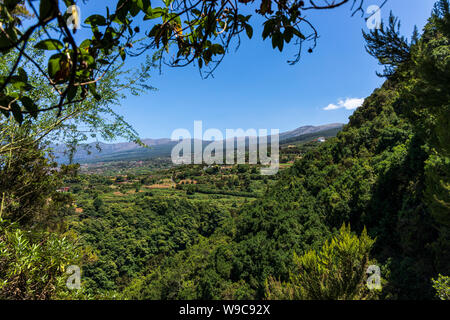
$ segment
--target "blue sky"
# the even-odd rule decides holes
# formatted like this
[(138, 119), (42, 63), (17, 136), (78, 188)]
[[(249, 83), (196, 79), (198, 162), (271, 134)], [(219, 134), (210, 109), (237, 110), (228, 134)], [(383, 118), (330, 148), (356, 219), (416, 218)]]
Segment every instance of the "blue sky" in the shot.
[[(308, 16), (316, 25), (320, 34), (318, 45), (313, 54), (304, 53), (302, 60), (293, 67), (285, 62), (292, 58), (296, 48), (292, 46), (282, 53), (272, 49), (270, 40), (263, 41), (260, 36), (262, 31), (261, 25), (262, 21), (253, 16), (254, 30), (253, 40), (248, 40), (244, 35), (239, 49), (230, 51), (216, 71), (213, 78), (202, 79), (196, 67), (175, 68), (163, 67), (161, 76), (155, 69), (149, 83), (159, 90), (147, 93), (138, 97), (128, 96), (116, 110), (135, 128), (142, 138), (153, 138), (170, 137), (172, 131), (178, 128), (185, 128), (192, 131), (194, 120), (203, 120), (203, 129), (216, 128), (225, 132), (225, 128), (264, 128), (268, 129), (275, 128), (285, 131), (304, 125), (316, 125), (335, 122), (346, 123), (354, 110), (335, 107), (345, 105), (349, 107), (355, 104), (356, 99), (366, 98), (373, 90), (381, 85), (383, 80), (376, 76), (375, 71), (381, 69), (373, 58), (366, 53), (361, 30), (367, 28), (364, 20), (359, 16), (351, 17), (350, 5), (331, 11), (311, 12)], [(389, 0), (382, 10), (382, 16), (385, 21), (391, 9), (402, 21), (402, 33), (410, 37), (415, 24), (421, 30), (429, 16), (435, 0)], [(382, 3), (378, 0), (366, 0), (365, 6)], [(96, 1), (95, 5), (101, 7), (101, 1)]]

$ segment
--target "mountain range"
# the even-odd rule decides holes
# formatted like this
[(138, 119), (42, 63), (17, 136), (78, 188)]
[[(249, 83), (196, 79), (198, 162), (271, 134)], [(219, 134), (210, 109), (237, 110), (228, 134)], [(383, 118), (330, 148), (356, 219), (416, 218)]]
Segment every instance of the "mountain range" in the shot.
[[(116, 161), (121, 160), (142, 160), (161, 157), (169, 157), (172, 149), (178, 142), (167, 138), (159, 139), (142, 139), (142, 142), (150, 148), (146, 148), (132, 142), (111, 143), (95, 142), (83, 145), (78, 148), (73, 158), (73, 162), (83, 163)], [(284, 132), (279, 134), (280, 143), (292, 143), (300, 140), (311, 140), (322, 135), (326, 137), (333, 136), (342, 129), (343, 124), (339, 123), (332, 123), (318, 126), (303, 126), (290, 131)], [(67, 149), (65, 145), (52, 145), (53, 150), (57, 158), (57, 162), (64, 163), (68, 162)], [(203, 145), (207, 145), (210, 141), (203, 141)]]

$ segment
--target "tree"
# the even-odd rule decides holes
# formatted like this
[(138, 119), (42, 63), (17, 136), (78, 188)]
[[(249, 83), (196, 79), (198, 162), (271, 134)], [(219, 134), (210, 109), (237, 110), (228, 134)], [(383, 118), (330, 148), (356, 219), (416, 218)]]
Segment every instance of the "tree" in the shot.
[[(383, 73), (376, 73), (381, 77), (387, 77), (393, 75), (397, 67), (410, 60), (410, 45), (405, 37), (401, 36), (399, 31), (400, 29), (400, 21), (391, 12), (387, 28), (382, 22), (380, 29), (376, 29), (367, 33), (363, 31), (363, 35), (366, 41), (366, 51), (371, 55), (375, 57), (384, 68)], [(417, 36), (417, 28), (415, 31), (413, 38), (413, 44)]]
[(14, 153), (2, 155), (0, 155), (0, 194), (1, 198), (0, 217), (17, 223), (28, 228), (36, 228), (41, 229), (59, 222), (66, 206), (70, 204), (73, 200), (70, 195), (56, 192), (62, 185), (62, 178), (64, 174), (64, 170), (58, 172), (56, 164), (46, 157), (46, 152), (36, 144), (29, 144), (26, 139), (24, 145), (18, 146)]
[(93, 201), (93, 206), (94, 208), (97, 212), (101, 210), (104, 204), (103, 203), (102, 199), (98, 197), (98, 196), (97, 194)]

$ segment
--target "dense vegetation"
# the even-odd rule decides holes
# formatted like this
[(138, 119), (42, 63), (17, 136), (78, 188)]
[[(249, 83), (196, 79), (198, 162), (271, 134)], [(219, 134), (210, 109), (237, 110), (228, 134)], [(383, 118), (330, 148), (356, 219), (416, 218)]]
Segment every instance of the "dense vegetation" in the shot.
[[(450, 1), (439, 0), (421, 36), (416, 33), (410, 42), (399, 36), (397, 21), (393, 18), (379, 30), (365, 34), (368, 52), (379, 60), (387, 80), (355, 111), (342, 131), (324, 143), (309, 141), (291, 141), (281, 148), (282, 170), (275, 176), (260, 176), (258, 166), (191, 165), (163, 168), (163, 162), (129, 171), (121, 162), (101, 171), (79, 173), (76, 165), (56, 167), (36, 141), (27, 139), (26, 126), (20, 127), (6, 144), (11, 154), (0, 153), (0, 192), (2, 196), (0, 215), (0, 298), (15, 299), (99, 298), (144, 299), (449, 299), (450, 243), (450, 137), (448, 131), (450, 108)], [(73, 264), (82, 266), (82, 290), (69, 291), (64, 285), (65, 267)], [(369, 265), (380, 266), (382, 289), (368, 290), (366, 270)]]

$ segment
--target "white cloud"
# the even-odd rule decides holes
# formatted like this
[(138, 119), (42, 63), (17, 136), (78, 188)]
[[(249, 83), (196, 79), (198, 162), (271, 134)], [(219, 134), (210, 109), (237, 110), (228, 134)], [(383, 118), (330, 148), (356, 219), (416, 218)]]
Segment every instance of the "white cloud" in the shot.
[(335, 104), (329, 104), (328, 106), (323, 109), (326, 110), (334, 110), (342, 108), (344, 108), (348, 110), (353, 110), (359, 107), (363, 104), (364, 100), (363, 98), (347, 98), (344, 100), (339, 100), (337, 105)]

